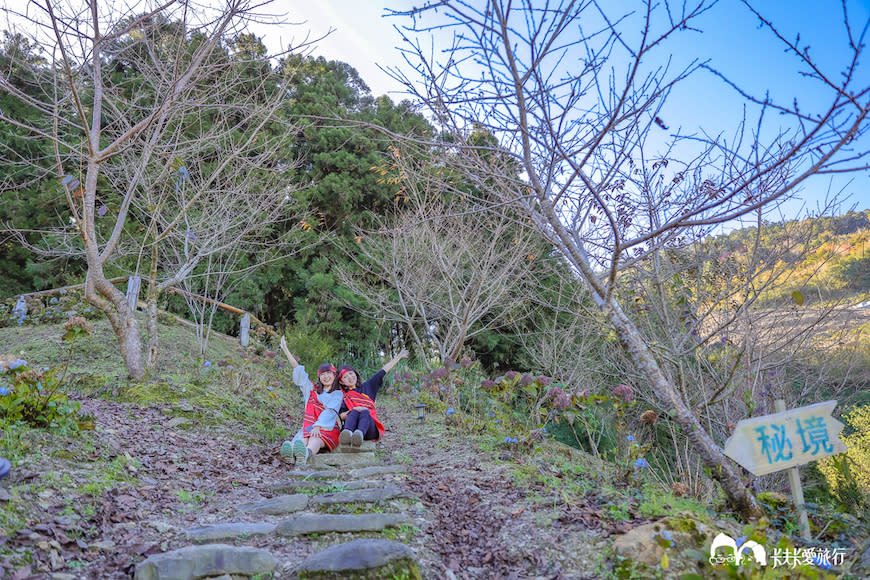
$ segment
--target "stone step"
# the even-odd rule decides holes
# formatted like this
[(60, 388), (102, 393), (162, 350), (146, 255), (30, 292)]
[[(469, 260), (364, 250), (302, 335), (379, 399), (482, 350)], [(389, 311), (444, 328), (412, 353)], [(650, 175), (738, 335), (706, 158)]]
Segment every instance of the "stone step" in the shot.
[(275, 531), (276, 525), (267, 523), (237, 523), (223, 523), (204, 525), (189, 529), (185, 531), (187, 539), (194, 542), (210, 542), (270, 534)]
[(386, 480), (386, 479), (377, 480), (373, 479), (359, 480), (352, 480), (349, 479), (341, 481), (305, 480), (280, 481), (270, 485), (271, 490), (277, 493), (282, 494), (294, 492), (308, 491), (320, 489), (331, 486), (335, 486), (339, 491), (382, 487), (394, 481), (393, 479)]
[(287, 494), (285, 493), (299, 492), (307, 490), (314, 490), (327, 488), (333, 485), (339, 485), (328, 480), (306, 480), (302, 479), (296, 480), (291, 480), (282, 481), (276, 482), (270, 485), (271, 490), (276, 493)]
[(355, 479), (353, 480), (365, 479), (374, 476), (385, 475), (402, 474), (407, 473), (407, 466), (400, 464), (393, 464), (391, 465), (378, 465), (352, 469), (348, 471), (344, 477), (348, 479)]
[(188, 580), (195, 578), (211, 577), (225, 575), (239, 575), (248, 577), (269, 575), (279, 564), (269, 551), (248, 547), (239, 547), (223, 544), (208, 544), (200, 546), (191, 546), (150, 556), (135, 566), (134, 580)]
[(411, 522), (411, 518), (405, 514), (395, 513), (347, 514), (306, 514), (298, 515), (278, 523), (276, 528), (275, 533), (282, 536), (294, 536), (318, 533), (380, 531), (389, 527), (394, 527)]
[(313, 505), (327, 505), (361, 503), (371, 503), (400, 498), (414, 498), (414, 495), (395, 486), (389, 485), (384, 487), (370, 488), (344, 491), (332, 492), (312, 497), (309, 502)]
[(376, 445), (374, 441), (363, 441), (360, 447), (356, 447), (339, 445), (331, 452), (331, 454), (342, 453), (348, 453), (371, 452), (375, 451)]
[(337, 486), (341, 488), (341, 491), (347, 490), (370, 489), (383, 487), (393, 482), (395, 480), (348, 480), (337, 484)]
[(248, 503), (237, 506), (237, 509), (244, 512), (269, 515), (281, 515), (300, 511), (306, 508), (309, 502), (309, 495), (302, 493), (283, 495), (268, 499)]
[(316, 466), (309, 465), (305, 468), (291, 469), (286, 472), (287, 479), (298, 480), (325, 480), (338, 479), (347, 476), (346, 472), (336, 469), (315, 469)]
[(301, 580), (305, 578), (315, 578), (327, 580), (361, 580), (373, 578), (400, 578), (410, 580), (420, 580), (422, 576), (413, 552), (408, 546), (396, 541), (376, 539), (361, 539), (328, 548), (312, 555), (290, 570), (288, 575), (283, 576), (289, 580)]
[(318, 466), (341, 467), (362, 467), (376, 465), (380, 464), (373, 451), (368, 452), (346, 453), (334, 453), (318, 454), (312, 458), (313, 465)]

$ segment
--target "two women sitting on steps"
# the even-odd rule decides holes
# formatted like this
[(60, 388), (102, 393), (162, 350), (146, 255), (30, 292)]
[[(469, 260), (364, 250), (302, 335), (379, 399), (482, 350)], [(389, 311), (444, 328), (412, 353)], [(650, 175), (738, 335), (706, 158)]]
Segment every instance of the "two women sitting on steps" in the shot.
[[(385, 429), (378, 419), (374, 402), (386, 373), (402, 359), (408, 356), (408, 351), (404, 349), (366, 382), (362, 383), (358, 371), (346, 365), (336, 374), (335, 367), (326, 362), (318, 367), (316, 384), (311, 382), (304, 368), (289, 351), (284, 336), (279, 343), (281, 348), (293, 368), (293, 381), (301, 390), (305, 407), (302, 428), (291, 441), (286, 441), (281, 445), (280, 456), (288, 458), (292, 456), (297, 465), (303, 465), (325, 447), (331, 452), (338, 444), (359, 448), (364, 440), (380, 440)], [(339, 418), (344, 421), (344, 430), (338, 431)]]

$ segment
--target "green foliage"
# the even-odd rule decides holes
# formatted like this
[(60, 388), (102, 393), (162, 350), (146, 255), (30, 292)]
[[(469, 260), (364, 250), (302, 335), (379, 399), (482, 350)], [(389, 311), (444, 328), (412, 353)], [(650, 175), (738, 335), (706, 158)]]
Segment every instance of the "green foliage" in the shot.
[(37, 428), (47, 428), (58, 424), (75, 425), (81, 405), (76, 401), (70, 401), (67, 395), (60, 391), (62, 384), (62, 376), (58, 377), (60, 370), (54, 366), (41, 370), (28, 367), (26, 361), (13, 357), (8, 357), (0, 363), (0, 392), (0, 424), (8, 424), (21, 421)]
[(17, 297), (7, 298), (0, 301), (0, 328), (10, 326), (32, 326), (64, 322), (73, 317), (78, 317), (88, 320), (94, 320), (102, 318), (102, 313), (97, 310), (83, 299), (81, 292), (77, 291), (62, 291), (57, 295), (26, 298), (26, 315), (16, 311)]
[(336, 365), (336, 352), (333, 344), (317, 333), (317, 327), (305, 321), (291, 327), (285, 334), (287, 341), (288, 347), (300, 363), (306, 366), (310, 376), (314, 376), (317, 367), (321, 364), (328, 362)]
[(847, 448), (846, 453), (836, 456), (826, 457), (818, 462), (818, 469), (824, 476), (830, 488), (841, 504), (854, 514), (866, 514), (870, 501), (870, 405), (857, 406), (842, 416), (848, 430), (841, 437)]
[[(0, 121), (0, 156), (5, 162), (0, 165), (0, 179), (5, 186), (0, 205), (0, 220), (6, 228), (18, 229), (23, 239), (37, 247), (48, 250), (59, 241), (52, 227), (57, 225), (58, 215), (66, 222), (68, 211), (57, 181), (51, 176), (49, 161), (52, 157), (50, 142), (45, 139), (34, 139), (32, 133), (21, 127)], [(82, 274), (82, 263), (74, 259), (50, 263), (41, 261), (13, 236), (5, 236), (0, 243), (0, 252), (5, 258), (0, 264), (0, 297), (61, 285)], [(45, 71), (47, 63), (39, 44), (29, 42), (22, 34), (4, 32), (3, 42), (0, 46), (0, 64), (8, 76), (8, 82), (30, 97), (45, 102), (45, 97), (40, 88), (49, 85), (40, 75)], [(25, 124), (42, 126), (42, 111), (7, 91), (0, 92), (0, 107), (6, 115)], [(22, 160), (36, 160), (32, 163), (23, 163)]]
[[(310, 211), (312, 219), (303, 221), (299, 252), (255, 274), (247, 283), (256, 286), (261, 298), (250, 303), (261, 304), (262, 317), (277, 324), (301, 325), (309, 335), (329, 344), (329, 356), (354, 357), (385, 349), (384, 331), (376, 321), (366, 318), (349, 307), (361, 299), (338, 284), (334, 272), (337, 262), (353, 269), (356, 227), (371, 227), (377, 216), (388, 214), (395, 205), (395, 186), (380, 181), (373, 169), (389, 150), (390, 143), (377, 132), (354, 125), (353, 120), (379, 125), (398, 133), (432, 134), (429, 125), (408, 103), (394, 104), (386, 95), (373, 100), (368, 88), (355, 70), (346, 63), (293, 55), (282, 61), (279, 71), (292, 98), (287, 110), (288, 116), (307, 115), (329, 118), (342, 117), (352, 121), (345, 125), (328, 121), (311, 121), (297, 136), (287, 157), (303, 160), (290, 178), (302, 188), (293, 195), (295, 200)], [(228, 300), (237, 303), (234, 293)]]

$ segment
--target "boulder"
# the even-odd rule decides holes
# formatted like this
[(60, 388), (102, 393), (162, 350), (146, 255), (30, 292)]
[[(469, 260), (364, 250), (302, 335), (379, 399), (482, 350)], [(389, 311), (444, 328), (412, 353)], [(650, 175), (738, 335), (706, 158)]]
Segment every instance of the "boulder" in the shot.
[(276, 530), (276, 534), (284, 536), (294, 536), (318, 533), (378, 531), (410, 522), (410, 517), (404, 514), (390, 513), (372, 513), (370, 514), (303, 514), (278, 523)]
[(381, 580), (387, 578), (400, 578), (410, 580), (421, 580), (422, 576), (413, 551), (402, 543), (388, 540), (361, 539), (328, 548), (309, 557), (297, 566), (288, 578), (294, 580)]
[(252, 576), (269, 574), (277, 567), (277, 561), (268, 551), (249, 547), (238, 547), (222, 544), (210, 544), (199, 546), (192, 546), (150, 556), (135, 567), (134, 580), (198, 580), (203, 578), (227, 574)]

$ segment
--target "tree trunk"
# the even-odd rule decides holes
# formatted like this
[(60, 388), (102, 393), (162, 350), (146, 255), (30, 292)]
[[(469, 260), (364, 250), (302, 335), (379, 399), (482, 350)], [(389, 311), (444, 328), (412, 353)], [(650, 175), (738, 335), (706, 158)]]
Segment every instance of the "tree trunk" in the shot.
[(85, 287), (85, 297), (87, 301), (105, 313), (117, 337), (121, 354), (127, 368), (129, 379), (140, 381), (145, 378), (145, 370), (142, 357), (139, 329), (134, 310), (128, 302), (124, 293), (119, 290), (104, 277), (100, 268), (88, 268), (88, 280)]
[[(83, 219), (79, 226), (85, 253), (87, 268), (87, 275), (85, 285), (85, 299), (106, 315), (117, 337), (120, 351), (128, 371), (129, 378), (136, 381), (142, 381), (145, 377), (138, 323), (135, 316), (135, 306), (131, 307), (124, 293), (105, 277), (103, 270), (103, 258), (100, 254), (94, 224), (94, 213), (97, 185), (98, 165), (91, 160), (86, 173), (83, 191)], [(98, 137), (98, 129), (93, 132)], [(93, 141), (99, 141), (96, 136)]]
[(697, 417), (689, 408), (681, 396), (664, 374), (657, 361), (642, 339), (639, 331), (634, 324), (624, 313), (615, 299), (611, 298), (606, 305), (609, 323), (617, 333), (621, 344), (644, 377), (648, 379), (653, 391), (666, 408), (672, 409), (675, 413), (673, 418), (685, 431), (694, 449), (704, 463), (711, 471), (712, 477), (718, 481), (731, 501), (733, 508), (747, 521), (759, 520), (764, 514), (756, 498), (743, 484), (733, 465), (722, 450), (702, 427)]

